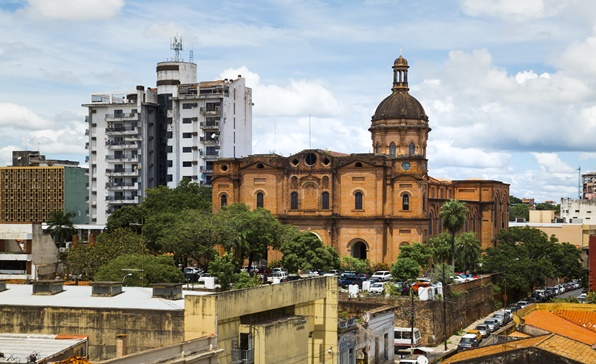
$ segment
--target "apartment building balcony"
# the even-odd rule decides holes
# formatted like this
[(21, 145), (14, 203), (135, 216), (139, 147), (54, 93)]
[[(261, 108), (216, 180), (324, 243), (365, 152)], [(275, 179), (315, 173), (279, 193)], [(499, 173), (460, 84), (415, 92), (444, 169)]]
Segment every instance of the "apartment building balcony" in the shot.
[(209, 137), (202, 136), (204, 137), (200, 137), (200, 141), (203, 142), (204, 145), (208, 146), (212, 146), (219, 145), (219, 138), (217, 137), (213, 138)]
[(107, 135), (137, 135), (141, 132), (139, 127), (109, 127), (105, 129), (106, 136)]
[(220, 107), (210, 108), (201, 107), (200, 110), (201, 115), (211, 117), (220, 116)]
[(105, 159), (106, 161), (115, 162), (139, 162), (139, 156), (137, 155), (106, 155)]
[(109, 182), (107, 183), (106, 184), (106, 189), (111, 190), (139, 190), (139, 185), (137, 181), (136, 183), (130, 182)]
[(200, 166), (200, 172), (208, 174), (212, 174), (213, 172), (213, 167)]
[(200, 128), (204, 130), (219, 130), (220, 126), (219, 120), (214, 122), (200, 122)]
[(107, 140), (105, 143), (108, 149), (112, 150), (129, 149), (138, 149), (139, 147), (139, 143), (135, 141), (119, 141)]
[(106, 201), (110, 204), (138, 204), (139, 200), (138, 196), (106, 196)]
[(138, 177), (140, 173), (138, 169), (136, 170), (115, 169), (106, 169), (106, 176), (113, 177)]
[(141, 114), (134, 112), (136, 113), (128, 113), (110, 114), (106, 114), (105, 119), (105, 121), (135, 121), (139, 120), (139, 115)]
[(219, 152), (213, 152), (207, 153), (202, 150), (200, 151), (200, 155), (203, 159), (208, 160), (213, 160), (219, 158)]
[(252, 349), (247, 350), (237, 349), (231, 349), (232, 356), (232, 360), (231, 363), (234, 364), (254, 364), (254, 350)]

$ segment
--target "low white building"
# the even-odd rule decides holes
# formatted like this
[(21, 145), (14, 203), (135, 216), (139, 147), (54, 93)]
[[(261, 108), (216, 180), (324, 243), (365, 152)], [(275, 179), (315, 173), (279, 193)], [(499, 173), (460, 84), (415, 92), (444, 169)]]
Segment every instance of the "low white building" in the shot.
[(561, 198), (561, 206), (560, 217), (564, 223), (580, 223), (589, 224), (596, 223), (596, 200), (592, 199), (581, 199)]

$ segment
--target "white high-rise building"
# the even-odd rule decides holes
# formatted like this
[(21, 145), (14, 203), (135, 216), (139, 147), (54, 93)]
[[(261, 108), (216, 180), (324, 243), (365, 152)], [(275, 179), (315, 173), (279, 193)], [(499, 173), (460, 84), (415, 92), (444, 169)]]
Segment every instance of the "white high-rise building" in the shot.
[(214, 160), (220, 157), (225, 158), (245, 157), (252, 153), (252, 90), (245, 85), (245, 79), (241, 77), (207, 82), (196, 82), (196, 64), (191, 62), (174, 61), (157, 63), (157, 89), (140, 86), (132, 92), (93, 94), (90, 103), (82, 105), (90, 109), (86, 119), (89, 124), (87, 147), (89, 151), (89, 222), (93, 224), (105, 224), (110, 213), (125, 205), (140, 203), (145, 195), (145, 189), (163, 185), (173, 188), (183, 179), (210, 186)]

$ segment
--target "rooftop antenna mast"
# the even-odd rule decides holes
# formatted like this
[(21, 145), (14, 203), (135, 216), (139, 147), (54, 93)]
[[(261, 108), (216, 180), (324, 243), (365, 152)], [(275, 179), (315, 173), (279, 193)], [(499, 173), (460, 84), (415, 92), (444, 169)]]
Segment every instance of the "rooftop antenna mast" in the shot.
[(180, 53), (183, 49), (182, 41), (182, 37), (178, 37), (176, 36), (171, 39), (171, 50), (174, 50), (175, 52), (174, 62), (178, 62), (181, 60), (180, 57)]
[(581, 187), (582, 183), (581, 174), (581, 166), (579, 166), (577, 170), (578, 170), (578, 198), (581, 199), (582, 199)]

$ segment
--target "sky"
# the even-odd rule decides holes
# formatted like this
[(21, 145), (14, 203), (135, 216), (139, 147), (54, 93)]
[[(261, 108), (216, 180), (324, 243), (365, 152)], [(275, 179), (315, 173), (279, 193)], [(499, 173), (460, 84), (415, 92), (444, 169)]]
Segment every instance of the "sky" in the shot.
[(85, 161), (85, 106), (92, 93), (131, 91), (138, 85), (156, 87), (155, 65), (175, 57), (169, 45), (173, 36), (182, 37), (182, 58), (198, 64), (198, 82), (242, 76), (253, 90), (253, 154), (274, 152), (287, 156), (312, 147), (346, 153), (371, 153), (372, 143), (368, 128), (377, 105), (391, 93), (393, 61), (401, 55), (408, 60), (410, 94), (420, 101), (429, 117), (431, 130), (427, 150), (429, 175), (436, 178), (456, 179), (481, 178), (509, 183), (511, 195), (543, 201), (578, 197), (579, 174), (596, 171), (596, 21), (596, 0), (452, 0), (430, 1), (406, 0), (175, 0), (0, 0), (0, 165), (10, 165), (12, 150), (38, 150), (48, 158)]

